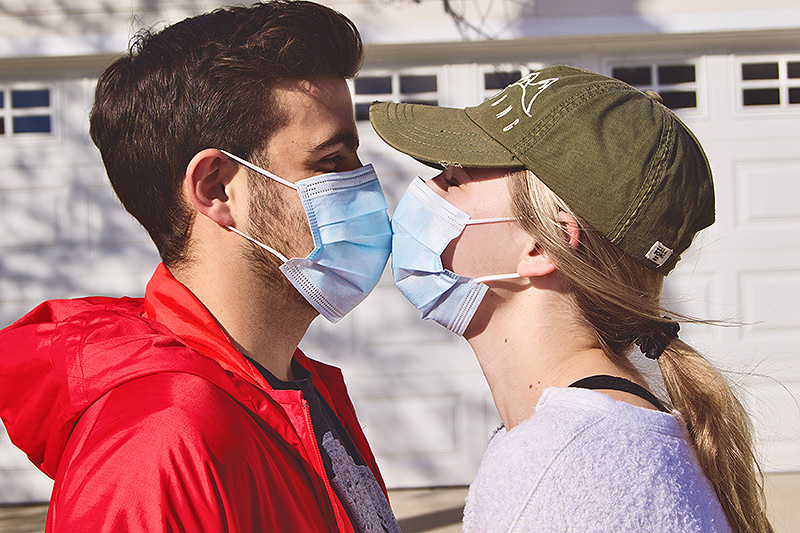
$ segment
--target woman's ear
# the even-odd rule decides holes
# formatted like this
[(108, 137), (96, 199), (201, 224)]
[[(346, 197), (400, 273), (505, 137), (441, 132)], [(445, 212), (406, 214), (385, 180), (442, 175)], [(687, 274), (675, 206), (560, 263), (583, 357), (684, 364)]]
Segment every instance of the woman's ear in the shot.
[(187, 166), (183, 186), (186, 199), (197, 211), (223, 227), (234, 225), (234, 218), (232, 212), (231, 197), (226, 189), (230, 184), (239, 169), (239, 165), (218, 149), (205, 149), (195, 154)]
[(577, 250), (580, 243), (580, 228), (575, 218), (572, 214), (560, 210), (559, 215), (559, 219), (568, 241), (569, 245), (573, 250)]
[[(520, 261), (518, 265), (517, 272), (521, 277), (534, 277), (543, 276), (551, 273), (556, 270), (556, 266), (549, 256), (549, 255), (535, 239), (531, 238), (529, 245), (525, 247)], [(566, 239), (569, 246), (573, 249), (577, 249), (580, 243), (580, 228), (574, 216), (565, 212), (559, 212), (559, 219)]]
[(528, 245), (524, 248), (523, 253), (517, 268), (517, 273), (522, 277), (538, 277), (547, 275), (555, 270), (555, 265), (550, 259), (548, 255), (535, 239), (531, 238)]

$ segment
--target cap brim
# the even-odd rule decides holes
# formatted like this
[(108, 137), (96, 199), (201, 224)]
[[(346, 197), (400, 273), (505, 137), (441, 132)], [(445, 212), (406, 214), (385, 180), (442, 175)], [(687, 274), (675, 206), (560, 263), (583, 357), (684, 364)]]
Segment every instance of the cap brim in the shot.
[(393, 148), (431, 166), (439, 168), (448, 165), (483, 168), (505, 168), (522, 166), (521, 162), (474, 123), (462, 109), (415, 104), (376, 102), (370, 106), (370, 120), (373, 127), (380, 137)]

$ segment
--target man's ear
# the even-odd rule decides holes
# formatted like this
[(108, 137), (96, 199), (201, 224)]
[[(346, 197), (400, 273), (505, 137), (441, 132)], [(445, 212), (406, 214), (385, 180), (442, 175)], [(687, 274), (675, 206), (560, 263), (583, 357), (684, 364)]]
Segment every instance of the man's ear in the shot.
[[(530, 243), (524, 250), (520, 261), (518, 265), (517, 272), (521, 277), (532, 277), (543, 276), (549, 274), (555, 270), (556, 266), (549, 256), (539, 244), (531, 237)], [(569, 245), (573, 250), (578, 248), (580, 241), (580, 228), (574, 216), (565, 212), (559, 212), (559, 220), (564, 231), (564, 235)]]
[(183, 186), (187, 201), (199, 212), (223, 227), (235, 225), (231, 203), (231, 197), (227, 189), (239, 169), (239, 165), (218, 149), (205, 149), (195, 154), (187, 166)]

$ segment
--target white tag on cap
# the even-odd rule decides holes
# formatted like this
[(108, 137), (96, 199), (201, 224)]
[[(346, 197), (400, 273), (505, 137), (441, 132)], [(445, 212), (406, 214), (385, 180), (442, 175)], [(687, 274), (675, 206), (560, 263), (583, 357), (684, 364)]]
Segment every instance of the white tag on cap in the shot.
[(647, 259), (651, 260), (659, 267), (663, 265), (669, 258), (672, 254), (673, 250), (663, 245), (660, 241), (656, 241), (650, 249), (646, 255)]

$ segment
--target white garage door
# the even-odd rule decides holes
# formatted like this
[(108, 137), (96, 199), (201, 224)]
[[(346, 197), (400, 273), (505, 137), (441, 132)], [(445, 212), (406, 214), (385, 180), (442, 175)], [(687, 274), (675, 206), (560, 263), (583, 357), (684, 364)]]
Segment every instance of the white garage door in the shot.
[[(800, 470), (800, 416), (795, 398), (800, 398), (800, 312), (795, 304), (800, 298), (800, 56), (739, 57), (723, 55), (698, 58), (590, 58), (571, 63), (630, 78), (634, 84), (659, 91), (676, 108), (706, 146), (715, 174), (718, 220), (676, 270), (665, 291), (680, 312), (746, 324), (741, 327), (685, 327), (683, 336), (706, 352), (740, 385), (753, 414), (766, 470)], [(95, 150), (88, 139), (86, 122), (95, 69), (72, 68), (45, 76), (21, 72), (12, 82), (1, 82), (0, 202), (3, 231), (0, 235), (0, 324), (6, 325), (45, 298), (78, 296), (87, 294), (140, 295), (158, 259), (148, 238), (114, 200)], [(318, 318), (301, 345), (309, 355), (343, 367), (356, 408), (390, 487), (468, 484), (474, 474), (486, 442), (499, 421), (481, 373), (467, 344), (437, 325), (419, 321), (417, 311), (395, 290), (388, 269), (377, 290), (357, 309), (336, 326)], [(508, 66), (464, 64), (400, 70), (366, 71), (354, 85), (357, 115), (363, 118), (368, 103), (376, 99), (418, 101), (457, 106), (473, 105), (536, 65)], [(432, 170), (386, 148), (365, 122), (361, 122), (362, 160), (375, 163), (392, 209), (414, 175), (431, 176)], [(49, 496), (49, 484), (2, 435), (0, 442), (0, 502), (43, 500)], [(550, 64), (570, 58), (541, 58)]]

